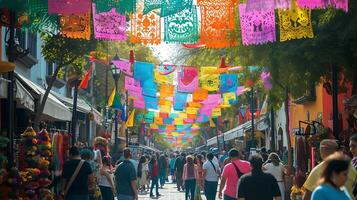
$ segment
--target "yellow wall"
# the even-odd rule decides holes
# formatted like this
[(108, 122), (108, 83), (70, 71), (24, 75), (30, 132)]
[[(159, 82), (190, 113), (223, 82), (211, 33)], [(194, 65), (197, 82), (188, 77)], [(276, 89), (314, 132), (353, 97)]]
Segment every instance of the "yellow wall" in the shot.
[[(310, 102), (305, 103), (301, 105), (293, 103), (291, 103), (290, 108), (290, 133), (292, 133), (292, 129), (298, 129), (299, 127), (299, 120), (303, 121), (307, 121), (308, 120), (307, 115), (308, 111), (310, 114), (310, 121), (315, 120), (318, 118), (318, 114), (323, 112), (323, 88), (321, 84), (319, 84), (316, 88), (316, 101)], [(302, 128), (306, 126), (302, 124)]]

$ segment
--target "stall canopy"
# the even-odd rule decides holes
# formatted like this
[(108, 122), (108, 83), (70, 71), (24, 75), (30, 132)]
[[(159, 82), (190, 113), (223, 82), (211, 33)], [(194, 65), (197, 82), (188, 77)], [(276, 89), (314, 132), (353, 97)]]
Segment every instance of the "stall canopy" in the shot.
[[(42, 119), (44, 120), (57, 121), (70, 121), (72, 116), (72, 114), (68, 108), (60, 101), (54, 96), (51, 94), (49, 94), (43, 111), (43, 115)], [(19, 82), (25, 86), (27, 86), (37, 95), (42, 99), (45, 93), (45, 89), (28, 79), (21, 75), (17, 73), (16, 74), (17, 79), (18, 78)]]

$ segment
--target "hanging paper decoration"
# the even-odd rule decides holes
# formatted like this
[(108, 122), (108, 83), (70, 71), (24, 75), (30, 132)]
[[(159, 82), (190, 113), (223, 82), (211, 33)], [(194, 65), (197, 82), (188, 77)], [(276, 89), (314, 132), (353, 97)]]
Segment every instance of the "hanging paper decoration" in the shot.
[(236, 98), (237, 100), (235, 92), (227, 92), (229, 93), (224, 93), (223, 96), (223, 100), (224, 104), (228, 105), (232, 105), (232, 104), (236, 103)]
[(115, 8), (117, 12), (121, 13), (122, 14), (127, 14), (134, 13), (136, 10), (136, 0), (95, 0), (95, 2), (97, 5), (97, 12), (107, 12), (113, 8)]
[(169, 116), (167, 112), (166, 113), (164, 112), (160, 112), (159, 115), (159, 117), (164, 118), (169, 118)]
[(149, 80), (147, 81), (145, 81), (143, 85), (142, 92), (143, 90), (143, 95), (154, 97), (156, 97), (157, 90), (157, 86), (156, 83), (152, 82), (154, 81)]
[(135, 62), (134, 65), (134, 76), (135, 80), (140, 81), (141, 84), (143, 85), (144, 82), (149, 80), (153, 81), (154, 79), (153, 74), (154, 69), (154, 65), (152, 63), (142, 62)]
[(329, 6), (336, 7), (334, 8), (345, 10), (343, 11), (348, 12), (348, 0), (297, 0), (297, 3), (298, 7), (302, 8), (315, 9), (323, 9), (328, 7)]
[(234, 7), (230, 1), (216, 0), (198, 0), (197, 3), (201, 9), (201, 41), (209, 48), (224, 48), (238, 45), (235, 37), (231, 35), (234, 29), (235, 24), (234, 19)]
[(202, 104), (197, 102), (188, 102), (187, 105), (189, 107), (193, 107), (198, 108), (202, 107)]
[(132, 76), (133, 74), (131, 70), (131, 63), (127, 61), (117, 60), (113, 60), (112, 63), (123, 72), (127, 75)]
[(221, 108), (216, 108), (212, 109), (212, 117), (217, 117), (221, 116)]
[(109, 12), (104, 12), (97, 14), (96, 13), (96, 6), (97, 5), (93, 4), (93, 17), (94, 35), (96, 39), (103, 39), (120, 41), (124, 41), (127, 39), (126, 30), (126, 17), (116, 12), (114, 7)]
[(192, 115), (196, 115), (198, 110), (197, 108), (189, 107), (186, 108), (186, 113)]
[(149, 12), (153, 10), (158, 9), (161, 7), (162, 1), (163, 0), (144, 0), (144, 5), (143, 14), (145, 15), (149, 13)]
[(307, 9), (302, 9), (298, 8), (295, 1), (293, 1), (292, 4), (292, 8), (289, 10), (283, 10), (279, 9), (278, 14), (279, 14), (280, 28), (280, 41), (284, 41), (294, 39), (309, 38), (313, 38), (314, 36), (311, 21), (311, 10)]
[(275, 24), (275, 18), (274, 9), (246, 12), (246, 4), (239, 4), (240, 24), (241, 25), (242, 41), (243, 45), (254, 45), (263, 44), (268, 42), (272, 42), (276, 41)]
[(177, 0), (173, 1), (163, 0), (161, 3), (161, 9), (160, 16), (163, 17), (164, 17), (178, 13), (188, 8), (191, 8), (192, 6), (192, 0)]
[(164, 119), (164, 124), (169, 125), (171, 125), (173, 121), (173, 119), (169, 118), (164, 118), (163, 121)]
[(60, 17), (60, 21), (61, 33), (64, 37), (75, 39), (82, 39), (89, 40), (91, 31), (90, 26), (90, 13), (84, 13), (86, 14), (74, 15), (64, 15)]
[(147, 44), (159, 44), (161, 41), (161, 20), (159, 16), (154, 13), (152, 13), (144, 15), (141, 13), (137, 13), (139, 14), (133, 14), (131, 20), (131, 36), (130, 41), (133, 43), (142, 43), (146, 45)]
[(174, 71), (175, 73), (175, 71), (177, 67), (176, 65), (170, 65), (164, 64), (166, 65), (160, 65), (156, 67), (158, 68), (156, 68), (159, 74), (160, 73), (161, 75), (165, 75), (172, 74)]
[(163, 83), (160, 87), (160, 97), (163, 98), (173, 96), (174, 89), (174, 85), (164, 84)]
[(125, 76), (125, 89), (129, 91), (140, 92), (142, 92), (142, 89), (140, 85), (140, 82), (135, 80), (134, 78), (127, 76)]
[(133, 102), (133, 107), (136, 108), (144, 109), (145, 107), (145, 102), (141, 99), (134, 99)]
[(198, 69), (193, 67), (182, 67), (181, 71), (178, 74), (178, 91), (183, 92), (188, 92), (190, 93), (196, 90), (198, 86)]
[(225, 92), (229, 92), (236, 91), (236, 90), (238, 86), (238, 75), (236, 74), (221, 74), (220, 77), (220, 91), (221, 93)]
[(208, 96), (208, 90), (207, 90), (203, 88), (198, 88), (193, 92), (192, 96), (192, 100), (196, 102), (197, 102), (205, 100)]
[(219, 75), (215, 73), (217, 69), (217, 67), (201, 67), (200, 76), (201, 87), (209, 91), (217, 91), (219, 88)]
[[(48, 13), (51, 14), (60, 14), (64, 15), (77, 14), (82, 14), (86, 13), (90, 11), (91, 1), (92, 0), (48, 0)], [(32, 4), (32, 3), (33, 2), (29, 3)]]
[(291, 1), (289, 0), (247, 0), (246, 7), (246, 11), (248, 12), (257, 11), (261, 11), (279, 9), (289, 9), (291, 6)]
[(196, 122), (201, 122), (199, 123), (207, 122), (209, 120), (207, 116), (203, 114), (199, 114), (197, 117)]
[(168, 43), (194, 43), (198, 41), (198, 25), (197, 10), (196, 6), (192, 6), (192, 7), (184, 10), (173, 15), (168, 16), (164, 18), (165, 26), (165, 28), (164, 41)]
[(265, 88), (266, 90), (270, 90), (272, 88), (271, 77), (270, 73), (268, 72), (262, 72), (261, 77), (262, 80)]
[(144, 99), (146, 106), (147, 109), (158, 109), (158, 101), (156, 97), (143, 96), (144, 98)]
[(160, 84), (173, 84), (174, 77), (174, 73), (172, 73), (165, 75), (161, 74), (159, 71), (155, 70), (154, 72), (155, 82), (159, 83)]

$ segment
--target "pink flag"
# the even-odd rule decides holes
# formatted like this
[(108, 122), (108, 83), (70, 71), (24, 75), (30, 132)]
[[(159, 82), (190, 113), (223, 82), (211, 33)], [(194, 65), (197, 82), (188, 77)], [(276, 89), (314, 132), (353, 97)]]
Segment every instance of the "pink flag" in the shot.
[(291, 5), (291, 1), (289, 0), (248, 0), (246, 4), (246, 10), (247, 12), (256, 11), (262, 11), (274, 9), (289, 9)]
[(243, 45), (254, 45), (263, 44), (268, 42), (272, 42), (276, 41), (275, 24), (275, 18), (274, 9), (246, 12), (246, 4), (240, 4), (239, 7), (240, 21), (242, 37), (242, 41)]
[(265, 88), (266, 90), (270, 90), (272, 88), (271, 77), (270, 73), (268, 72), (262, 72), (261, 77), (262, 80)]
[(237, 91), (236, 92), (237, 96), (241, 95), (242, 94), (246, 91), (246, 88), (243, 86), (239, 86), (238, 88), (237, 86)]
[(140, 85), (140, 82), (135, 80), (134, 78), (127, 76), (125, 76), (125, 89), (128, 90), (134, 91), (137, 92), (142, 92), (142, 89)]
[(82, 14), (90, 12), (91, 0), (48, 0), (48, 13), (51, 14), (60, 14), (64, 15), (75, 14)]
[(133, 104), (134, 108), (138, 108), (143, 109), (145, 108), (145, 102), (142, 100), (134, 99)]
[(348, 12), (348, 0), (297, 0), (297, 3), (298, 7), (303, 8), (315, 9), (322, 8), (326, 8), (329, 6), (336, 7), (334, 8), (345, 10), (343, 11)]
[(133, 74), (131, 70), (131, 63), (127, 61), (119, 60), (113, 60), (112, 63), (118, 68), (126, 74), (126, 75), (133, 76)]
[(126, 18), (125, 16), (118, 13), (117, 13), (115, 8), (112, 8), (110, 11), (97, 14), (96, 13), (95, 4), (93, 4), (93, 17), (94, 35), (96, 39), (106, 39), (111, 40), (124, 41), (127, 39), (126, 30)]
[(178, 74), (178, 91), (185, 92), (192, 92), (196, 90), (198, 86), (198, 69), (193, 67), (182, 67), (181, 71)]

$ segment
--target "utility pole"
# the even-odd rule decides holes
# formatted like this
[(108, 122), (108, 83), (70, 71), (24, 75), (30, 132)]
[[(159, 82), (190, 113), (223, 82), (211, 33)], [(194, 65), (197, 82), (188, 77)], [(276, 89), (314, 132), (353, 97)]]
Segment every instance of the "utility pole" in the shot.
[(77, 104), (78, 92), (78, 88), (80, 81), (76, 78), (74, 81), (74, 90), (73, 101), (72, 118), (71, 128), (72, 140), (72, 145), (74, 145), (76, 141), (76, 136), (77, 136), (76, 132), (77, 118)]
[(252, 135), (251, 133), (252, 139), (252, 148), (255, 148), (256, 146), (255, 141), (255, 137), (254, 122), (254, 117), (255, 119), (254, 112), (254, 87), (252, 87), (251, 90), (251, 106), (250, 104), (252, 119), (251, 118), (252, 133), (251, 131)]
[(338, 66), (334, 65), (332, 65), (332, 91), (333, 109), (333, 133), (336, 139), (338, 140), (339, 138), (339, 120), (338, 101)]
[(270, 110), (271, 126), (271, 146), (270, 148), (274, 153), (275, 149), (275, 117), (274, 110), (272, 109)]

